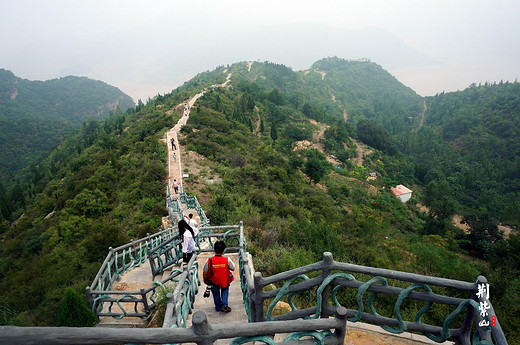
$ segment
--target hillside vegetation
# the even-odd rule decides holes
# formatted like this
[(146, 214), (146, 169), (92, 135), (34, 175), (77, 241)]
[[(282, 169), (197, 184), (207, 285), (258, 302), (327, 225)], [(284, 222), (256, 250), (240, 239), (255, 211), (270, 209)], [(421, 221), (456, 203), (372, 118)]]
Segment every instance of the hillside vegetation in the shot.
[[(15, 199), (9, 198), (12, 219), (26, 213), (17, 223), (3, 222), (0, 255), (0, 285), (5, 324), (55, 324), (58, 317), (56, 308), (67, 286), (82, 294), (99, 267), (109, 246), (115, 246), (158, 229), (163, 210), (166, 169), (165, 146), (160, 140), (167, 128), (172, 126), (180, 114), (176, 109), (171, 117), (165, 113), (204, 88), (209, 88), (192, 109), (189, 121), (181, 130), (180, 143), (189, 152), (197, 153), (199, 169), (186, 168), (189, 177), (185, 185), (187, 192), (197, 195), (213, 225), (244, 222), (256, 270), (268, 275), (320, 260), (324, 251), (332, 252), (336, 260), (462, 280), (473, 281), (479, 274), (486, 275), (492, 286), (491, 300), (510, 343), (519, 338), (517, 325), (520, 320), (520, 236), (514, 232), (505, 240), (496, 231), (497, 218), (487, 211), (485, 200), (477, 207), (466, 206), (455, 194), (447, 193), (454, 185), (453, 178), (424, 178), (430, 171), (443, 169), (449, 157), (461, 157), (456, 147), (441, 135), (442, 127), (428, 121), (428, 111), (422, 129), (415, 133), (424, 101), (374, 63), (329, 58), (315, 64), (309, 72), (295, 72), (284, 66), (271, 63), (239, 63), (200, 74), (172, 93), (156, 98), (125, 113), (117, 112), (103, 122), (92, 121), (67, 140), (33, 171), (28, 173)], [(416, 191), (411, 201), (404, 205), (391, 194), (390, 188), (400, 182)], [(452, 225), (451, 218), (455, 211), (463, 211), (471, 228), (467, 233)], [(211, 89), (210, 85), (222, 83), (231, 72), (230, 87)], [(438, 310), (430, 317), (437, 321), (442, 312)], [(377, 179), (367, 179), (369, 172), (377, 172)], [(417, 203), (428, 206), (428, 213), (422, 212)], [(424, 174), (422, 168), (428, 159), (432, 161)], [(44, 219), (50, 211), (56, 211), (52, 219)]]
[(0, 180), (4, 181), (4, 187), (12, 183), (15, 174), (30, 163), (36, 163), (41, 156), (46, 154), (63, 140), (65, 135), (80, 127), (85, 122), (92, 118), (100, 120), (108, 116), (110, 110), (114, 110), (118, 107), (124, 111), (128, 108), (135, 106), (132, 99), (114, 87), (102, 82), (84, 78), (70, 76), (46, 81), (31, 81), (16, 77), (12, 72), (0, 68)]

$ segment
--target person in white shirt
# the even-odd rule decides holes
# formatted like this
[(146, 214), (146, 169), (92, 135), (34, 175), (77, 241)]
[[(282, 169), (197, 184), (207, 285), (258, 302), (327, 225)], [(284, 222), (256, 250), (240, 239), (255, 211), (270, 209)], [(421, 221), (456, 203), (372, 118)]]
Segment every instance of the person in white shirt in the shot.
[(190, 225), (194, 232), (194, 236), (196, 237), (197, 236), (199, 231), (198, 229), (198, 225), (192, 213), (190, 213), (188, 217), (189, 217), (189, 219), (188, 224)]
[[(183, 263), (188, 264), (193, 254), (193, 251), (195, 247), (194, 235), (195, 237), (198, 233), (198, 229), (192, 225), (192, 219), (194, 215), (190, 214), (188, 219), (184, 213), (184, 219), (189, 226), (191, 227), (192, 231), (184, 231), (183, 238), (182, 246), (183, 258)], [(196, 221), (193, 220), (193, 222), (196, 226)]]

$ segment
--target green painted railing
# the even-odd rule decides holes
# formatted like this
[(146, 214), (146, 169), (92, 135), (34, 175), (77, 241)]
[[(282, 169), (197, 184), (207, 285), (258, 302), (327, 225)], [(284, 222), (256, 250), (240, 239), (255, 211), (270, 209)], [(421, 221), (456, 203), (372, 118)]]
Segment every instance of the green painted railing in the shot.
[[(347, 309), (348, 322), (362, 321), (381, 326), (384, 330), (397, 334), (407, 331), (418, 332), (437, 342), (453, 339), (462, 344), (493, 344), (508, 344), (489, 300), (481, 294), (482, 285), (488, 287), (485, 277), (479, 277), (475, 283), (433, 277), (337, 262), (333, 260), (331, 253), (324, 253), (323, 261), (264, 278), (258, 271), (254, 275), (254, 288), (246, 291), (251, 311), (250, 319), (255, 322), (261, 322), (273, 320), (307, 319), (326, 318), (333, 315), (335, 309), (344, 303), (353, 304), (349, 289), (357, 289), (355, 300), (356, 309)], [(441, 326), (424, 323), (422, 319), (434, 304), (445, 305), (449, 310)], [(375, 305), (376, 296), (394, 296), (393, 317), (382, 316), (378, 312)], [(424, 306), (416, 312), (412, 320), (404, 320), (401, 309), (402, 304), (411, 300), (423, 302)], [(293, 301), (296, 296), (301, 294), (314, 294), (315, 305), (299, 310)], [(431, 286), (458, 290), (460, 294), (466, 294), (466, 298), (456, 298), (433, 292)], [(290, 305), (291, 311), (277, 316), (271, 315), (275, 306), (281, 299)], [(356, 279), (353, 274), (373, 276), (366, 281)], [(264, 287), (273, 284), (279, 287), (271, 291), (264, 291)], [(264, 315), (263, 303), (270, 303)], [(407, 288), (400, 287), (407, 283), (411, 283)], [(390, 286), (389, 278), (395, 286)], [(453, 324), (457, 324), (456, 328), (450, 328)], [(315, 276), (310, 279), (309, 274)]]
[[(162, 242), (167, 241), (174, 236), (175, 231), (170, 228), (136, 241), (132, 241), (129, 243), (116, 248), (109, 248), (109, 252), (92, 283), (86, 288), (86, 292), (91, 305), (96, 316), (111, 316), (115, 318), (120, 318), (126, 316), (135, 316), (143, 318), (147, 318), (154, 305), (149, 305), (147, 301), (153, 293), (153, 289), (142, 289), (139, 291), (113, 291), (113, 283), (123, 274), (134, 267), (139, 266), (148, 260), (148, 254), (149, 250), (159, 246)], [(130, 307), (134, 311), (127, 311)]]

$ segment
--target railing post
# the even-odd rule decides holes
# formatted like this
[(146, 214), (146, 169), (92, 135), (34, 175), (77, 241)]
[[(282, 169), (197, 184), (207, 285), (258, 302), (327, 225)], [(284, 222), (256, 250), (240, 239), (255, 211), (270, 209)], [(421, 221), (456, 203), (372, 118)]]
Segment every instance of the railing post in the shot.
[(461, 331), (460, 336), (456, 339), (455, 344), (458, 345), (471, 345), (471, 330), (473, 323), (473, 313), (474, 309), (470, 307), (468, 307), (465, 318), (461, 327)]
[[(91, 287), (89, 286), (86, 287), (86, 292), (90, 307), (92, 308), (94, 305), (94, 301), (95, 299), (92, 293)], [(98, 315), (97, 309), (96, 309), (93, 311), (99, 323), (100, 319)]]
[(211, 326), (208, 322), (207, 317), (205, 313), (201, 311), (198, 311), (193, 314), (192, 321), (192, 328), (196, 335), (200, 337), (200, 340), (196, 342), (199, 345), (212, 345), (213, 341), (210, 336)]
[(147, 297), (145, 291), (145, 289), (141, 288), (140, 290), (141, 298), (142, 298), (145, 311), (146, 315), (147, 314), (150, 312), (150, 308), (148, 304)]
[(254, 277), (254, 288), (255, 290), (254, 294), (255, 316), (253, 322), (262, 322), (266, 320), (263, 311), (263, 289), (261, 286), (262, 276), (260, 272), (255, 272)]
[[(330, 286), (326, 286), (322, 292), (321, 301), (321, 307), (322, 305), (320, 317), (325, 318), (329, 316), (333, 312), (334, 308), (330, 306), (329, 301), (330, 290)], [(323, 252), (323, 261), (324, 266), (322, 270), (322, 281), (328, 277), (330, 273), (330, 268), (333, 262), (333, 258), (332, 253), (328, 252)]]
[(134, 240), (132, 238), (131, 240), (131, 244), (132, 244), (134, 260), (137, 261), (138, 261), (136, 265), (136, 266), (140, 264), (141, 262), (141, 258), (138, 259), (137, 251)]
[[(486, 295), (489, 294), (489, 286), (486, 277), (482, 276), (478, 276), (476, 282), (476, 290), (482, 294), (479, 296), (475, 296), (480, 305), (484, 305), (489, 307), (487, 310), (488, 320), (491, 320), (494, 316), (494, 325), (490, 326), (492, 321), (490, 321), (490, 325), (487, 329), (491, 329), (497, 345), (507, 345), (507, 341), (495, 313), (494, 309)], [(491, 333), (483, 327), (477, 327), (481, 340), (486, 340), (492, 343)], [(487, 294), (479, 290), (479, 285), (485, 285)], [(476, 314), (475, 321), (481, 319), (481, 315), (475, 310), (474, 315)]]
[(345, 342), (346, 329), (347, 321), (347, 309), (344, 307), (340, 306), (340, 307), (335, 308), (335, 318), (340, 320), (342, 321), (341, 326), (341, 328), (336, 328), (334, 332), (334, 334), (338, 340), (338, 344), (344, 344)]
[(174, 315), (176, 315), (175, 311), (175, 307), (174, 294), (170, 292), (171, 293), (167, 293), (166, 298), (167, 302), (166, 307), (163, 324), (162, 327), (165, 328), (169, 328), (172, 326), (174, 319)]
[[(490, 342), (492, 342), (490, 333), (485, 329), (490, 329), (490, 326), (486, 327), (480, 327), (478, 326), (479, 320), (483, 320), (483, 319), (477, 311), (474, 311), (475, 318), (477, 325), (477, 330), (479, 334), (481, 340), (486, 340)], [(478, 276), (476, 282), (476, 289), (478, 292), (478, 288), (482, 283), (485, 287), (487, 283), (487, 279), (483, 276)], [(485, 303), (488, 305), (490, 305), (488, 300), (485, 295), (480, 297), (476, 295), (476, 293), (473, 295), (479, 304)], [(491, 314), (490, 312), (488, 319), (489, 321), (491, 318)]]

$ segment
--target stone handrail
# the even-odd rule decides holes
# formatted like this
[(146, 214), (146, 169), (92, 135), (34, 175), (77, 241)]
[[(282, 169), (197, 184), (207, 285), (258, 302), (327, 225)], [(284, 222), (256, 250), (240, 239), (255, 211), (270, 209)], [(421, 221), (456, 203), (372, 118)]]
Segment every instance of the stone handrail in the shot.
[(243, 224), (244, 223), (240, 222), (240, 236), (239, 240), (240, 244), (239, 253), (239, 271), (241, 279), (241, 288), (243, 295), (243, 299), (245, 310), (248, 316), (248, 322), (252, 322), (253, 318), (256, 314), (255, 306), (253, 298), (254, 294), (254, 283), (251, 270), (252, 265), (250, 265), (249, 260), (249, 256), (247, 250), (247, 243), (245, 237), (244, 238)]
[[(140, 265), (148, 259), (148, 252), (150, 248), (155, 248), (163, 242), (174, 235), (174, 230), (170, 228), (157, 233), (129, 243), (116, 248), (109, 248), (109, 252), (92, 283), (90, 286), (86, 287), (87, 296), (96, 316), (107, 316), (120, 317), (129, 316), (148, 317), (141, 312), (136, 311), (138, 303), (143, 305), (144, 311), (149, 312), (153, 307), (153, 305), (148, 305), (146, 296), (150, 293), (153, 293), (152, 289), (148, 289), (137, 291), (124, 292), (120, 291), (113, 291), (113, 283), (118, 279), (120, 275), (132, 268)], [(128, 303), (134, 303), (135, 307), (133, 312), (128, 312), (125, 306)], [(115, 303), (118, 307), (119, 312), (112, 312), (112, 308)], [(107, 304), (109, 311), (103, 311)], [(127, 303), (122, 306), (121, 303)]]
[[(489, 300), (477, 294), (478, 285), (487, 283), (484, 277), (480, 277), (473, 283), (376, 268), (337, 262), (332, 259), (332, 254), (325, 252), (322, 261), (264, 278), (258, 271), (254, 275), (254, 291), (249, 291), (249, 300), (255, 307), (255, 314), (250, 317), (256, 322), (305, 318), (326, 318), (332, 315), (335, 309), (330, 305), (330, 301), (337, 307), (341, 305), (337, 295), (340, 290), (350, 288), (357, 289), (357, 309), (347, 309), (348, 321), (355, 322), (360, 320), (377, 325), (390, 332), (398, 334), (407, 331), (418, 331), (436, 342), (443, 342), (450, 338), (455, 338), (460, 344), (470, 344), (472, 328), (478, 331), (479, 344), (492, 344), (491, 333), (497, 344), (507, 344), (497, 318), (494, 318), (492, 328), (490, 320), (494, 312)], [(421, 322), (421, 318), (434, 303), (446, 305), (455, 308), (444, 320), (442, 327)], [(398, 296), (394, 306), (394, 317), (386, 317), (378, 314), (373, 303), (377, 295)], [(426, 302), (425, 306), (417, 312), (413, 321), (405, 321), (400, 313), (400, 307), (405, 298)], [(292, 300), (295, 295), (310, 291), (316, 291), (316, 305), (300, 310), (295, 306)], [(427, 284), (447, 288), (453, 288), (467, 294), (467, 298), (457, 298), (434, 293)], [(273, 317), (271, 314), (274, 307), (283, 297), (291, 307), (291, 311), (285, 314)], [(461, 312), (465, 318), (458, 328), (449, 328), (450, 324)], [(406, 288), (388, 285), (387, 278), (404, 283), (413, 283)], [(373, 276), (368, 282), (357, 280), (351, 273), (356, 273)], [(284, 285), (271, 291), (264, 291), (264, 287), (271, 284)], [(271, 302), (264, 316), (263, 304), (266, 300)], [(367, 302), (369, 311), (365, 312), (364, 298), (366, 292), (368, 296)], [(306, 274), (322, 272), (317, 277), (309, 278)], [(487, 306), (483, 313), (479, 307), (483, 306)]]
[(182, 213), (181, 206), (179, 202), (178, 198), (175, 198), (171, 195), (169, 186), (167, 186), (166, 205), (166, 206), (170, 220), (172, 224), (176, 224), (181, 218), (182, 220)]
[(196, 254), (194, 254), (187, 265), (184, 268), (173, 293), (168, 293), (166, 297), (167, 301), (165, 316), (162, 327), (165, 328), (183, 328), (187, 326), (186, 322), (187, 320), (188, 314), (192, 313), (193, 304), (200, 285), (200, 280), (199, 267)]
[[(260, 326), (254, 323), (238, 324), (210, 324), (205, 313), (200, 310), (193, 315), (193, 325), (189, 328), (174, 328), (168, 327), (162, 328), (144, 329), (132, 328), (128, 329), (110, 328), (68, 327), (28, 327), (0, 326), (0, 344), (23, 345), (41, 344), (42, 345), (111, 344), (140, 344), (195, 343), (199, 345), (211, 345), (219, 339), (233, 339), (231, 343), (237, 345), (252, 341), (263, 342), (270, 345), (274, 345), (271, 335), (292, 333), (284, 339), (283, 345), (343, 345), (346, 329), (346, 309), (340, 306), (335, 313), (336, 317), (325, 319), (265, 322)], [(313, 339), (300, 339), (309, 336)], [(325, 330), (320, 332), (315, 330)]]
[(152, 249), (148, 253), (148, 257), (150, 264), (152, 276), (154, 280), (156, 276), (163, 274), (164, 270), (168, 269), (173, 265), (177, 264), (182, 257), (182, 251), (179, 245), (181, 244), (181, 240), (176, 229), (173, 236), (168, 240), (163, 242), (159, 245)]
[(145, 237), (136, 241), (131, 242), (116, 248), (109, 247), (109, 252), (92, 283), (89, 287), (96, 290), (110, 290), (114, 281), (122, 274), (131, 268), (139, 265), (148, 259), (148, 251), (152, 248), (156, 247), (166, 240), (170, 238), (174, 235), (175, 230), (170, 228)]

